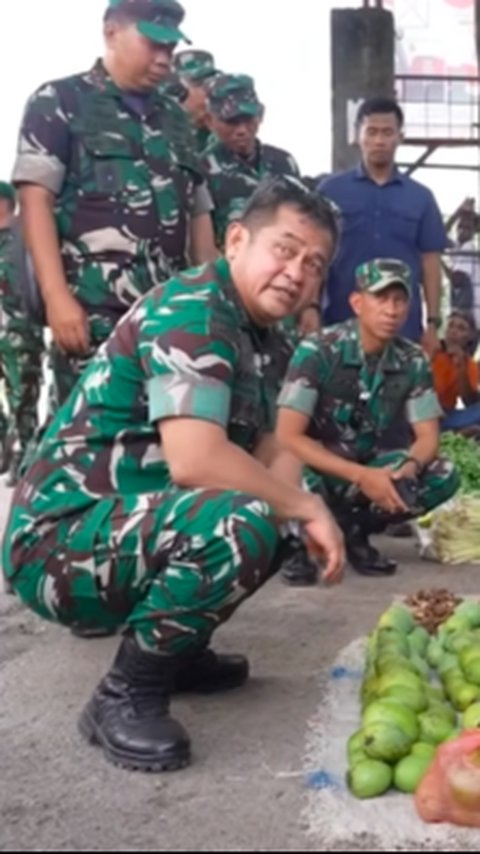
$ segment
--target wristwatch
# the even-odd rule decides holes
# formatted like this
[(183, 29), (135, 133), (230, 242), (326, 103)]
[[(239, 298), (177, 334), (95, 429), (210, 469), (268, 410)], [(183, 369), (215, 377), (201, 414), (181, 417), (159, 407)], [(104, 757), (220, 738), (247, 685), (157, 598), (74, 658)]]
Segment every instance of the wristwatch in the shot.
[(438, 330), (441, 328), (442, 322), (441, 318), (438, 316), (429, 316), (427, 319), (427, 324), (429, 325), (433, 325), (436, 330)]
[(407, 464), (408, 463), (412, 463), (415, 465), (416, 469), (416, 475), (419, 476), (422, 474), (424, 467), (416, 458), (412, 456), (407, 456), (403, 461), (403, 465)]

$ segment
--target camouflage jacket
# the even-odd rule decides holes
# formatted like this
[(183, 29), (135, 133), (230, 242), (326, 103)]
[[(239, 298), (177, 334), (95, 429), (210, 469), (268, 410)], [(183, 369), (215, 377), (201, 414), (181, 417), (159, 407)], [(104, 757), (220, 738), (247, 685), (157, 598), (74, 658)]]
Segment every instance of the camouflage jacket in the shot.
[(36, 518), (53, 520), (95, 504), (100, 497), (110, 496), (113, 502), (119, 494), (143, 494), (161, 491), (173, 485), (169, 469), (163, 455), (156, 423), (166, 418), (199, 418), (224, 427), (231, 441), (250, 453), (262, 435), (273, 430), (276, 402), (290, 354), (285, 341), (275, 329), (257, 329), (249, 319), (230, 278), (228, 263), (222, 258), (214, 264), (193, 269), (153, 289), (128, 312), (91, 361), (74, 390), (49, 427), (14, 498), (14, 525), (22, 538), (34, 531)]
[(250, 163), (234, 154), (221, 142), (214, 138), (203, 154), (203, 165), (214, 206), (213, 218), (217, 244), (222, 248), (228, 224), (239, 215), (248, 199), (263, 178), (272, 175), (291, 175), (299, 178), (298, 167), (293, 157), (283, 150), (257, 142), (257, 153), (255, 159)]
[(374, 453), (381, 434), (397, 420), (406, 416), (410, 423), (439, 417), (442, 413), (434, 390), (431, 369), (420, 347), (403, 338), (396, 338), (388, 344), (382, 354), (371, 357), (364, 354), (359, 337), (357, 320), (352, 320), (330, 328), (318, 336), (309, 336), (299, 344), (289, 366), (284, 386), (279, 398), (279, 406), (290, 408), (303, 413), (311, 418), (308, 434), (333, 452), (360, 462), (368, 462)]
[(187, 225), (196, 203), (196, 188), (204, 182), (189, 123), (183, 109), (169, 98), (155, 91), (142, 98), (127, 95), (118, 88), (99, 61), (91, 71), (43, 85), (30, 99), (23, 119), (13, 177), (14, 183), (31, 182), (44, 186), (56, 196), (55, 214), (67, 279), (77, 297), (89, 313), (103, 311), (117, 320), (139, 296), (186, 264)]
[(38, 345), (43, 339), (43, 330), (26, 317), (19, 290), (19, 283), (17, 279), (19, 272), (16, 268), (15, 257), (15, 241), (13, 228), (0, 229), (0, 336), (10, 335), (17, 332), (22, 338), (24, 348), (34, 347), (38, 350)]

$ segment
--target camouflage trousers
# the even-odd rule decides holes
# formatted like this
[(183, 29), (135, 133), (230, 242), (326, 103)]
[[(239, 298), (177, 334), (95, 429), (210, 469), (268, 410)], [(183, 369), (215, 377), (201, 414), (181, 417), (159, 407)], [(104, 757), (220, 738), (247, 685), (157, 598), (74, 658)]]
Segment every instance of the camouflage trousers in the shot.
[(28, 347), (24, 336), (16, 332), (5, 332), (0, 335), (0, 361), (5, 384), (9, 413), (8, 422), (4, 413), (0, 421), (1, 439), (4, 440), (8, 437), (19, 442), (21, 454), (25, 451), (27, 445), (34, 434), (38, 423), (38, 406), (42, 376), (42, 364), (43, 340), (39, 333), (28, 333), (30, 341)]
[(12, 586), (23, 602), (41, 616), (68, 625), (132, 629), (143, 648), (167, 654), (179, 654), (193, 647), (207, 643), (213, 631), (230, 617), (239, 605), (265, 582), (274, 571), (278, 531), (268, 504), (242, 493), (208, 490), (183, 490), (173, 487), (162, 493), (103, 499), (82, 513), (48, 522), (20, 535), (12, 546), (7, 544)]
[[(424, 470), (419, 480), (418, 511), (410, 516), (420, 516), (432, 510), (452, 497), (458, 489), (460, 482), (458, 473), (452, 463), (448, 459), (437, 458)], [(318, 472), (307, 470), (305, 476), (306, 484), (311, 491), (321, 494), (332, 511), (341, 510), (347, 504), (354, 506), (364, 499), (359, 490), (348, 483), (338, 478), (319, 475)], [(380, 452), (367, 464), (373, 468), (383, 468), (388, 466), (397, 469), (401, 467), (409, 455), (408, 451), (402, 450)]]
[(66, 401), (81, 375), (86, 368), (97, 349), (96, 345), (91, 346), (87, 355), (79, 357), (68, 355), (59, 350), (53, 342), (48, 351), (49, 363), (54, 379), (49, 401), (49, 414), (54, 414), (58, 408)]

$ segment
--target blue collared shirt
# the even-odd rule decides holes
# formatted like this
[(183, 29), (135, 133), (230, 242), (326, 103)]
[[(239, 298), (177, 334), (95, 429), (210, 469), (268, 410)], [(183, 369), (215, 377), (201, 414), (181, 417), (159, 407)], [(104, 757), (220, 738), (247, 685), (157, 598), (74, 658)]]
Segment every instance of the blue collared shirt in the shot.
[(341, 322), (352, 316), (348, 298), (355, 287), (355, 271), (358, 265), (377, 257), (397, 258), (407, 264), (412, 272), (413, 294), (409, 315), (400, 334), (417, 342), (422, 335), (422, 304), (420, 288), (422, 277), (421, 257), (424, 253), (443, 252), (448, 242), (441, 215), (433, 195), (429, 189), (395, 169), (390, 180), (384, 185), (375, 184), (361, 165), (351, 170), (325, 179), (319, 185), (318, 190), (336, 202), (342, 213), (342, 238), (338, 254), (333, 263), (327, 280), (324, 319), (326, 325)]

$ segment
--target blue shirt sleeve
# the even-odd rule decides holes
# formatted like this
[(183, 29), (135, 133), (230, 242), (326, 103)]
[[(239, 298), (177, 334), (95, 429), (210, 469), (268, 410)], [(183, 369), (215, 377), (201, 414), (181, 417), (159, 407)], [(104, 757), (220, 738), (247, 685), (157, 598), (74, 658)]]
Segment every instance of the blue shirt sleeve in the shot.
[(422, 253), (439, 252), (443, 252), (447, 246), (448, 241), (447, 236), (439, 208), (433, 195), (428, 189), (427, 192), (427, 199), (423, 214), (420, 223), (418, 238), (418, 250)]

